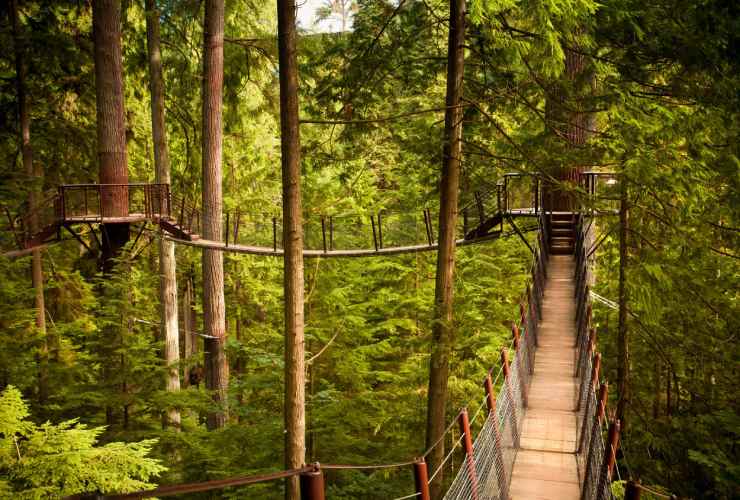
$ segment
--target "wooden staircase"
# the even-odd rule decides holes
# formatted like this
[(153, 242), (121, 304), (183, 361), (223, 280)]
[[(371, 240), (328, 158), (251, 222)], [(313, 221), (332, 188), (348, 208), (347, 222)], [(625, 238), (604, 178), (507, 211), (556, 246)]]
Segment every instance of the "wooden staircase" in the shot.
[(549, 248), (551, 254), (560, 255), (572, 255), (574, 252), (576, 223), (577, 221), (575, 213), (554, 213), (548, 216), (548, 220), (550, 228)]

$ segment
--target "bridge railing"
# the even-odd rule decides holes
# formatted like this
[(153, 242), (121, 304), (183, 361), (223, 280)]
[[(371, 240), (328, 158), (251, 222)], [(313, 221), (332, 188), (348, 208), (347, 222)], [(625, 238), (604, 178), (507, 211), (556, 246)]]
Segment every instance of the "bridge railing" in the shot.
[[(464, 446), (465, 459), (445, 495), (444, 499), (507, 498), (523, 425), (523, 415), (528, 403), (528, 391), (533, 372), (538, 338), (538, 323), (541, 318), (543, 296), (548, 262), (546, 225), (542, 214), (539, 219), (540, 229), (534, 250), (531, 271), (531, 280), (526, 289), (520, 308), (519, 320), (512, 325), (512, 345), (501, 350), (501, 369), (494, 379), (490, 371), (483, 383), (486, 395), (487, 416), (474, 442), (466, 425), (467, 413), (462, 413), (460, 427), (465, 441), (472, 443)], [(509, 362), (510, 351), (514, 355)]]
[(576, 460), (581, 491), (581, 500), (613, 499), (610, 486), (616, 462), (616, 456), (619, 444), (619, 421), (610, 422), (605, 436), (606, 408), (608, 387), (606, 383), (600, 383), (601, 355), (596, 350), (597, 331), (591, 327), (592, 308), (590, 299), (589, 278), (590, 270), (587, 251), (587, 235), (590, 225), (584, 214), (579, 218), (575, 249), (576, 271), (576, 332), (575, 371), (574, 375), (577, 379), (575, 399), (576, 405)]
[(587, 214), (592, 217), (598, 215), (611, 215), (618, 213), (619, 205), (619, 179), (618, 174), (611, 172), (586, 171), (581, 173), (579, 177), (579, 186), (584, 194), (581, 198), (580, 209), (581, 213)]
[(130, 218), (153, 219), (159, 217), (169, 217), (171, 210), (169, 184), (129, 183), (131, 184), (70, 184), (60, 186), (58, 192), (57, 216), (61, 222), (100, 222), (106, 219), (119, 218)]
[(258, 475), (233, 477), (196, 483), (192, 483), (164, 486), (148, 490), (142, 490), (129, 493), (110, 494), (96, 493), (89, 493), (67, 496), (62, 500), (117, 500), (167, 497), (221, 490), (225, 488), (243, 487), (251, 485), (270, 483), (292, 477), (299, 477), (300, 492), (302, 500), (324, 500), (324, 479), (321, 467), (317, 464), (312, 464), (301, 468)]

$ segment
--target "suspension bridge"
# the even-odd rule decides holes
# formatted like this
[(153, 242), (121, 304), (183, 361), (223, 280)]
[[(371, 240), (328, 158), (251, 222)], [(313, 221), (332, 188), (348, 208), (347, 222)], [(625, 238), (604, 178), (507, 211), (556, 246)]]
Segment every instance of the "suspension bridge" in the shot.
[[(611, 499), (620, 431), (619, 422), (607, 419), (607, 384), (602, 379), (595, 329), (591, 326), (590, 257), (594, 250), (593, 221), (599, 215), (614, 213), (612, 208), (597, 205), (600, 199), (612, 199), (599, 191), (599, 184), (610, 185), (614, 175), (587, 171), (577, 180), (585, 195), (577, 209), (563, 211), (548, 210), (547, 191), (538, 178), (510, 173), (489, 192), (476, 194), (472, 203), (463, 207), (458, 245), (477, 243), (517, 233), (532, 251), (530, 275), (512, 331), (511, 344), (501, 350), (499, 365), (480, 378), (481, 395), (459, 411), (432, 448), (402, 463), (365, 465), (315, 463), (296, 469), (260, 475), (168, 486), (120, 495), (81, 495), (68, 498), (144, 498), (172, 496), (277, 481), (296, 476), (300, 477), (301, 495), (305, 500), (325, 499), (324, 471), (336, 469), (411, 469), (414, 481), (394, 499), (431, 499), (430, 484), (443, 469), (449, 471), (455, 455), (463, 457), (445, 483), (444, 499), (533, 499), (584, 500)], [(36, 213), (8, 219), (17, 249), (4, 253), (12, 257), (61, 240), (62, 230), (88, 246), (74, 227), (120, 222), (154, 224), (168, 237), (183, 244), (258, 255), (281, 256), (280, 221), (276, 216), (258, 221), (238, 212), (225, 214), (223, 241), (207, 241), (198, 237), (203, 218), (202, 211), (171, 194), (166, 184), (132, 184), (124, 185), (64, 185), (41, 205)], [(431, 210), (424, 210), (419, 218), (405, 214), (374, 214), (369, 217), (372, 238), (361, 234), (362, 221), (357, 218), (326, 216), (304, 222), (306, 235), (305, 257), (359, 257), (435, 250)], [(127, 216), (108, 216), (100, 206), (110, 190), (124, 190), (129, 209)], [(426, 458), (435, 448), (452, 442), (442, 462), (429, 469)], [(627, 497), (638, 498), (640, 489), (630, 482)], [(530, 244), (523, 232), (537, 230), (535, 242)], [(514, 220), (525, 218), (531, 223), (520, 229)], [(514, 181), (523, 181), (524, 189), (514, 189)], [(505, 220), (512, 226), (512, 232), (504, 233)], [(403, 225), (404, 216), (414, 224)]]

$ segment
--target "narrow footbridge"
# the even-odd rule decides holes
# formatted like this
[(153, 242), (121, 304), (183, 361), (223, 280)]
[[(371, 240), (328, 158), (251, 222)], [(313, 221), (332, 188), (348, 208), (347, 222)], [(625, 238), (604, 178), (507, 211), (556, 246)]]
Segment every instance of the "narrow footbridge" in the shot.
[[(611, 484), (617, 473), (616, 460), (619, 443), (619, 421), (606, 419), (607, 385), (600, 377), (601, 356), (596, 350), (596, 332), (591, 326), (589, 250), (592, 215), (586, 212), (558, 213), (540, 213), (537, 218), (538, 229), (529, 282), (520, 302), (519, 317), (512, 324), (511, 344), (501, 350), (499, 363), (481, 379), (480, 395), (457, 413), (432, 448), (405, 462), (390, 464), (343, 465), (316, 463), (301, 468), (259, 476), (236, 477), (198, 483), (163, 486), (153, 490), (94, 498), (129, 498), (162, 497), (245, 486), (244, 495), (249, 497), (249, 484), (280, 481), (290, 477), (299, 477), (302, 499), (307, 500), (325, 500), (325, 471), (340, 469), (375, 470), (411, 469), (415, 481), (404, 491), (398, 491), (394, 500), (412, 499), (431, 500), (430, 486), (440, 473), (444, 475), (443, 499), (588, 500), (613, 499)], [(440, 464), (428, 462), (430, 454), (435, 448), (449, 445)]]
[[(68, 239), (74, 239), (89, 249), (100, 245), (106, 224), (130, 224), (138, 240), (144, 231), (160, 230), (162, 235), (184, 245), (265, 256), (282, 256), (282, 220), (277, 210), (258, 213), (237, 209), (225, 212), (216, 225), (192, 199), (172, 193), (169, 184), (66, 184), (49, 193), (30, 210), (26, 207), (5, 211), (7, 228), (0, 230), (0, 253), (10, 257), (24, 255), (34, 249)], [(436, 250), (438, 244), (435, 233), (436, 215), (433, 208), (405, 208), (372, 212), (367, 210), (361, 213), (303, 214), (304, 257), (366, 257)], [(457, 230), (457, 245), (464, 245), (483, 242), (509, 235), (520, 235), (536, 228), (536, 221), (547, 202), (545, 184), (538, 176), (510, 172), (494, 185), (462, 196), (469, 201), (462, 207)], [(610, 213), (611, 199), (609, 184), (612, 174), (586, 171), (569, 188), (584, 194), (585, 205), (602, 213)], [(219, 237), (203, 237), (205, 227), (221, 227)], [(504, 223), (508, 223), (510, 230), (504, 231)], [(515, 220), (524, 220), (520, 227)]]

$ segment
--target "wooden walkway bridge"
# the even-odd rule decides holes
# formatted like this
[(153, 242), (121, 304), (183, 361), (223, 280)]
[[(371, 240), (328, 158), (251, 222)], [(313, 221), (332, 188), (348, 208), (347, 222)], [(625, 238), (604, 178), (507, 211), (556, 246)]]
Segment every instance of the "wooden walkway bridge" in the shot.
[[(519, 318), (512, 324), (512, 345), (501, 350), (501, 363), (482, 379), (481, 404), (473, 402), (470, 413), (463, 407), (453, 419), (436, 446), (454, 442), (443, 461), (429, 469), (426, 458), (435, 447), (406, 462), (380, 465), (310, 464), (302, 468), (258, 476), (236, 477), (198, 483), (163, 486), (157, 489), (126, 494), (75, 498), (131, 498), (162, 497), (241, 486), (299, 476), (303, 500), (325, 500), (324, 470), (339, 469), (397, 470), (408, 467), (413, 469), (415, 483), (393, 500), (413, 499), (430, 500), (430, 484), (442, 470), (448, 470), (443, 499), (579, 500), (597, 500), (612, 499), (611, 483), (616, 475), (616, 458), (619, 445), (619, 422), (606, 420), (607, 385), (601, 382), (600, 355), (596, 351), (596, 332), (591, 326), (591, 313), (588, 265), (590, 218), (586, 213), (550, 214), (539, 213), (538, 236), (534, 246), (530, 280), (522, 299)], [(463, 458), (456, 470), (450, 470), (451, 457), (459, 453)], [(458, 439), (452, 437), (456, 427), (460, 430)]]
[[(612, 422), (605, 428), (606, 384), (600, 384), (600, 355), (595, 352), (596, 333), (590, 327), (589, 256), (595, 247), (590, 234), (594, 216), (614, 213), (609, 207), (598, 207), (600, 181), (612, 179), (612, 174), (585, 173), (578, 183), (586, 196), (578, 211), (558, 212), (543, 209), (546, 194), (537, 178), (510, 173), (490, 192), (476, 194), (473, 202), (463, 208), (457, 243), (463, 246), (517, 233), (532, 252), (531, 277), (520, 306), (520, 316), (512, 327), (512, 344), (501, 351), (501, 363), (497, 370), (492, 368), (483, 381), (482, 400), (470, 419), (467, 408), (461, 409), (435, 447), (454, 441), (444, 461), (427, 469), (426, 458), (434, 447), (418, 457), (399, 464), (361, 466), (318, 464), (262, 476), (239, 477), (194, 484), (174, 485), (110, 498), (160, 497), (272, 481), (300, 475), (304, 499), (324, 499), (323, 470), (337, 468), (371, 469), (413, 467), (415, 481), (413, 493), (399, 492), (398, 499), (429, 499), (430, 484), (442, 470), (447, 470), (444, 499), (591, 500), (612, 498), (611, 489), (619, 437), (619, 422)], [(94, 225), (119, 224), (140, 224), (138, 238), (150, 223), (163, 235), (182, 244), (261, 255), (281, 256), (281, 226), (278, 217), (257, 217), (236, 211), (223, 216), (224, 234), (220, 241), (205, 240), (199, 237), (204, 215), (197, 207), (171, 194), (167, 184), (87, 185), (63, 185), (32, 213), (7, 218), (17, 247), (4, 255), (21, 255), (41, 246), (60, 241), (64, 231), (86, 246), (96, 237)], [(364, 217), (320, 217), (304, 220), (305, 257), (364, 257), (433, 250), (437, 248), (431, 211), (425, 210), (419, 214), (375, 214)], [(124, 213), (107, 211), (105, 200), (112, 195), (128, 201)], [(450, 471), (450, 458), (459, 452), (465, 456), (459, 469)], [(523, 235), (529, 230), (538, 230), (535, 244)], [(92, 234), (87, 241), (77, 232), (86, 226)], [(459, 426), (459, 438), (455, 441), (449, 433)], [(515, 220), (531, 221), (519, 227)], [(504, 221), (512, 228), (505, 234)]]
[[(205, 215), (195, 202), (171, 192), (168, 184), (133, 183), (129, 184), (67, 184), (50, 193), (31, 211), (20, 209), (14, 217), (6, 208), (7, 228), (0, 232), (0, 252), (9, 257), (23, 255), (35, 249), (71, 237), (90, 249), (103, 238), (96, 235), (96, 229), (106, 224), (123, 224), (138, 225), (137, 239), (145, 229), (161, 229), (163, 235), (181, 244), (239, 253), (268, 256), (282, 256), (282, 219), (276, 214), (254, 213), (238, 210), (226, 212), (220, 221), (224, 234), (217, 240), (208, 240), (201, 237)], [(402, 254), (437, 250), (437, 243), (434, 230), (436, 217), (431, 209), (421, 209), (415, 213), (406, 211), (357, 214), (315, 215), (304, 217), (304, 257), (363, 257)], [(457, 242), (458, 246), (478, 243), (508, 235), (520, 235), (537, 227), (532, 225), (543, 211), (546, 195), (539, 177), (512, 173), (505, 175), (493, 188), (473, 193), (470, 203), (462, 207)], [(608, 194), (604, 189), (613, 175), (608, 173), (586, 172), (572, 188), (586, 193), (589, 200), (606, 200), (599, 209), (603, 213), (611, 213)], [(110, 208), (110, 199), (124, 200), (123, 207)], [(504, 223), (512, 228), (504, 234)], [(522, 228), (516, 223), (523, 219)], [(553, 238), (563, 238), (554, 233)]]

